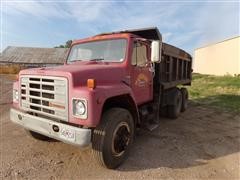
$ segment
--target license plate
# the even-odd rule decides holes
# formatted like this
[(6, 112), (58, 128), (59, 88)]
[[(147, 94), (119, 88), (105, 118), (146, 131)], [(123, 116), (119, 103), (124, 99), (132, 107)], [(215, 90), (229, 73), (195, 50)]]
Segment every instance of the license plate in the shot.
[(75, 131), (70, 129), (62, 128), (60, 131), (60, 137), (66, 140), (74, 142), (75, 140)]

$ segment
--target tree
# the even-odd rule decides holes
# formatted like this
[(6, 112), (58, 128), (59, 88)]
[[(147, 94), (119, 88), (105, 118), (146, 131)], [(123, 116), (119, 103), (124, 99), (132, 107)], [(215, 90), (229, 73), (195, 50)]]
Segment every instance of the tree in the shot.
[(70, 48), (72, 43), (72, 40), (67, 40), (69, 41), (66, 41), (65, 45), (54, 46), (56, 47), (53, 48)]
[(68, 40), (65, 44), (65, 48), (70, 48), (72, 43), (72, 40)]

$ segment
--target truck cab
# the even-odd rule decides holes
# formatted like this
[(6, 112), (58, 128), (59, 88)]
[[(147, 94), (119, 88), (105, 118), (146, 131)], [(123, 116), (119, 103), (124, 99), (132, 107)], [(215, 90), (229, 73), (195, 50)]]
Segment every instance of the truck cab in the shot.
[(101, 34), (85, 39), (73, 41), (66, 60), (63, 66), (30, 69), (22, 70), (19, 74), (19, 80), (13, 84), (13, 106), (10, 112), (10, 119), (15, 123), (25, 128), (29, 134), (35, 138), (42, 140), (53, 138), (64, 142), (82, 147), (87, 146), (91, 144), (94, 154), (102, 165), (108, 168), (117, 168), (124, 160), (128, 154), (137, 128), (146, 127), (151, 130), (158, 125), (161, 112), (165, 111), (170, 117), (176, 118), (180, 112), (186, 110), (186, 103), (188, 94), (186, 88), (178, 89), (178, 85), (191, 85), (191, 56), (184, 51), (169, 45), (163, 43), (161, 35), (157, 28), (147, 28), (145, 29), (131, 30)]

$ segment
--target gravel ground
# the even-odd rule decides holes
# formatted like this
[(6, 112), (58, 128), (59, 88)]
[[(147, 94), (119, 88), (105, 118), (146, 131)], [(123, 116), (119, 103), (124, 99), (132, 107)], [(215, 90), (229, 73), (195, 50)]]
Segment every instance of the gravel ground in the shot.
[(74, 146), (62, 143), (57, 141), (47, 142), (38, 141), (28, 136), (24, 129), (10, 122), (9, 117), (9, 109), (11, 105), (12, 91), (12, 79), (6, 76), (0, 75), (0, 118), (1, 122), (0, 151), (1, 155), (0, 174), (0, 178), (5, 179), (118, 179), (197, 179), (240, 179), (240, 122), (240, 113), (234, 113), (226, 112), (207, 107), (194, 104), (190, 104), (189, 109), (185, 112), (176, 120), (161, 119), (160, 127), (151, 132), (144, 131), (140, 131), (136, 138), (129, 157), (125, 163), (116, 170), (110, 170), (100, 167), (93, 158), (91, 148), (80, 149)]

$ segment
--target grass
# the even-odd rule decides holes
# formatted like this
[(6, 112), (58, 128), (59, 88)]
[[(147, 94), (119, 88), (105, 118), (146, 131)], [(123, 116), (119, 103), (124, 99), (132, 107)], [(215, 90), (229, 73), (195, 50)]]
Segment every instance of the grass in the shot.
[(225, 110), (229, 110), (236, 111), (240, 112), (240, 77), (224, 76), (203, 75), (199, 74), (194, 74), (193, 77), (192, 85), (189, 89), (190, 99), (197, 103), (204, 104), (212, 106), (219, 107)]

